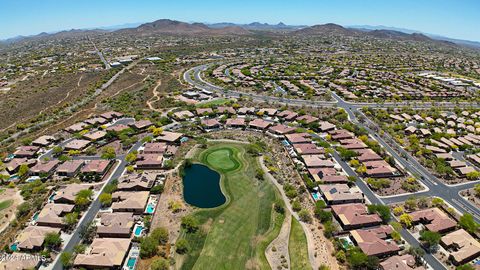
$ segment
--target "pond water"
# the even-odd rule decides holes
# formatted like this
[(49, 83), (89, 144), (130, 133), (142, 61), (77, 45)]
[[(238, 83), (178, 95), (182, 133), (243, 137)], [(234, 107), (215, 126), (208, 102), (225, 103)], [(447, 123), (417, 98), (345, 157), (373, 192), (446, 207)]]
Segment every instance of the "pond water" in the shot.
[(220, 183), (220, 174), (217, 172), (204, 165), (198, 164), (193, 164), (190, 166), (185, 168), (185, 174), (183, 178), (184, 192), (184, 198), (186, 202), (194, 206), (202, 208), (211, 208), (219, 206), (225, 203), (226, 199), (221, 190)]

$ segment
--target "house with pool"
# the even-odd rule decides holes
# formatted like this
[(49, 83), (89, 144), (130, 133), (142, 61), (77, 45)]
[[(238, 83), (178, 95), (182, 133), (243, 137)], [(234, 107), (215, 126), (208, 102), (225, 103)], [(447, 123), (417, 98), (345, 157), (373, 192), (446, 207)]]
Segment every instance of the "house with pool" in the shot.
[(105, 238), (130, 238), (135, 224), (135, 221), (133, 213), (101, 213), (98, 219), (96, 219), (97, 229), (97, 233), (98, 237)]
[(112, 194), (112, 200), (113, 202), (111, 207), (114, 212), (131, 212), (137, 214), (142, 214), (145, 210), (150, 197), (148, 191), (138, 191), (134, 192), (126, 191), (117, 191)]
[(97, 238), (93, 240), (87, 253), (85, 254), (78, 254), (75, 259), (73, 263), (75, 267), (79, 268), (81, 267), (89, 269), (99, 269), (103, 268), (118, 269), (121, 267), (126, 257), (131, 245), (131, 239), (117, 238)]

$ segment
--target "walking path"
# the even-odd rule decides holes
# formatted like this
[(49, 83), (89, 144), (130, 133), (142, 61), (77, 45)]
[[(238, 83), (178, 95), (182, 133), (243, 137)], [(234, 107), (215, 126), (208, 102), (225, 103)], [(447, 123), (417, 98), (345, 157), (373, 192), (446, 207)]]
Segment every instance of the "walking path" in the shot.
[(288, 198), (285, 194), (283, 188), (273, 176), (269, 173), (267, 168), (264, 163), (263, 157), (259, 158), (261, 168), (265, 171), (265, 176), (276, 186), (285, 202), (287, 208), (290, 213), (292, 213), (293, 217), (298, 220), (302, 227), (305, 233), (307, 239), (308, 253), (309, 260), (312, 268), (317, 269), (319, 268), (319, 264), (315, 256), (314, 252), (315, 248), (314, 239), (313, 235), (304, 222), (300, 221), (300, 219), (297, 213), (293, 211), (292, 207)]
[(153, 97), (147, 101), (147, 105), (149, 108), (149, 109), (154, 111), (161, 112), (161, 110), (153, 107), (152, 103), (156, 102), (160, 99), (157, 90), (160, 85), (161, 87), (161, 80), (158, 80), (156, 85), (153, 90)]
[[(289, 239), (291, 226), (291, 216), (290, 212), (286, 211), (284, 221), (281, 229), (278, 236), (270, 243), (265, 251), (265, 255), (269, 264), (272, 269), (281, 269), (285, 268), (285, 264), (288, 265), (286, 269), (290, 269), (289, 243)], [(287, 262), (282, 262), (285, 260)]]

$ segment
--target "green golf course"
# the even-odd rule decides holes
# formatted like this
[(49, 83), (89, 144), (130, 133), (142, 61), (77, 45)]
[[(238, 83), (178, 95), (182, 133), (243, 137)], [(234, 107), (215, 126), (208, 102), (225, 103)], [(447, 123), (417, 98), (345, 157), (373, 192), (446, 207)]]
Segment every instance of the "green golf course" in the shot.
[(269, 243), (277, 237), (285, 216), (274, 211), (274, 203), (284, 204), (278, 191), (270, 181), (256, 178), (256, 170), (260, 166), (258, 160), (246, 151), (245, 145), (228, 143), (209, 144), (206, 149), (200, 150), (191, 161), (205, 165), (221, 174), (221, 189), (227, 199), (225, 203), (215, 208), (203, 209), (199, 208), (192, 214), (200, 225), (198, 230), (192, 234), (182, 230), (180, 237), (186, 239), (189, 247), (187, 253), (183, 255), (177, 255), (178, 269), (271, 269), (265, 257), (265, 250)]

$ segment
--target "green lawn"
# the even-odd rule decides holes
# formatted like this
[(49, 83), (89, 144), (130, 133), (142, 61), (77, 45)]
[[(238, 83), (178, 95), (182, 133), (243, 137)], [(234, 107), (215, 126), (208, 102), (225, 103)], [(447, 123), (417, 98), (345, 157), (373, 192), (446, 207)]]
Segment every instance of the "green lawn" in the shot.
[(7, 200), (0, 202), (0, 211), (1, 211), (8, 208), (9, 207), (13, 204), (13, 200)]
[(234, 156), (234, 151), (230, 148), (223, 148), (217, 149), (210, 150), (203, 154), (204, 160), (211, 168), (221, 172), (227, 172), (232, 171), (240, 167), (240, 164)]
[(207, 107), (218, 106), (223, 105), (230, 102), (232, 100), (228, 99), (221, 98), (213, 100), (202, 102), (196, 104), (196, 107), (201, 107), (199, 108)]
[(243, 145), (220, 143), (221, 144), (210, 145), (207, 150), (202, 151), (194, 160), (205, 164), (221, 173), (222, 177), (221, 183), (222, 189), (227, 197), (227, 203), (217, 208), (197, 210), (194, 215), (202, 225), (198, 233), (187, 234), (183, 231), (181, 236), (186, 238), (190, 247), (189, 253), (179, 260), (183, 262), (180, 269), (244, 269), (248, 268), (255, 269), (270, 269), (264, 254), (266, 246), (278, 235), (284, 216), (275, 213), (273, 209), (273, 203), (281, 198), (275, 187), (267, 180), (260, 181), (255, 178), (255, 170), (259, 165), (257, 159), (247, 154)]
[(292, 217), (291, 229), (289, 239), (289, 251), (291, 266), (291, 270), (302, 269), (312, 269), (308, 257), (308, 249), (307, 240), (303, 230), (299, 221)]

